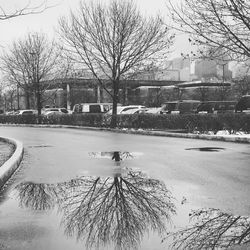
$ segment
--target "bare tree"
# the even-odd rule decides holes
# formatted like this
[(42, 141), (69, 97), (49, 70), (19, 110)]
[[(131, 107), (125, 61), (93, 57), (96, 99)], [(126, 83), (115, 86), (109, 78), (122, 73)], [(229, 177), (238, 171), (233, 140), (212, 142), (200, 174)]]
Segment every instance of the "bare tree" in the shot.
[[(152, 60), (158, 60), (166, 56), (173, 39), (173, 36), (169, 34), (169, 30), (159, 16), (147, 18), (140, 13), (132, 1), (113, 0), (107, 5), (94, 2), (87, 3), (81, 2), (78, 11), (74, 13), (72, 11), (69, 19), (61, 18), (59, 24), (61, 36), (65, 45), (65, 49), (70, 53), (77, 63), (81, 64), (89, 69), (102, 87), (107, 91), (112, 98), (113, 102), (113, 113), (111, 126), (116, 127), (116, 118), (119, 88), (121, 79), (124, 79), (136, 68), (151, 64)], [(103, 79), (109, 79), (112, 84), (112, 93), (105, 86)]]
[(26, 95), (27, 104), (27, 108), (30, 108), (30, 96), (34, 95), (36, 100), (36, 107), (38, 111), (38, 114), (41, 114), (41, 110), (43, 101), (43, 95), (45, 91), (49, 86), (43, 82), (57, 77), (61, 72), (58, 68), (59, 62), (59, 50), (58, 50), (55, 42), (50, 42), (44, 34), (34, 33), (29, 33), (25, 38), (15, 41), (7, 52), (3, 52), (3, 55), (1, 57), (2, 65), (2, 69), (6, 75), (11, 81), (16, 83), (21, 89), (23, 89)]
[(190, 35), (190, 42), (199, 46), (198, 53), (204, 56), (204, 52), (209, 58), (216, 56), (218, 58), (225, 58), (236, 60), (244, 60), (250, 57), (250, 21), (249, 17), (250, 13), (250, 2), (242, 0), (209, 0), (205, 1), (201, 0), (196, 0), (182, 1), (178, 4), (172, 0), (168, 0), (168, 6), (172, 15), (176, 28)]
[(26, 15), (42, 13), (44, 11), (48, 8), (50, 8), (51, 7), (47, 6), (47, 1), (43, 1), (38, 5), (35, 6), (30, 4), (30, 1), (28, 1), (26, 5), (18, 9), (6, 11), (1, 5), (0, 8), (0, 20), (5, 20), (21, 16), (25, 16)]

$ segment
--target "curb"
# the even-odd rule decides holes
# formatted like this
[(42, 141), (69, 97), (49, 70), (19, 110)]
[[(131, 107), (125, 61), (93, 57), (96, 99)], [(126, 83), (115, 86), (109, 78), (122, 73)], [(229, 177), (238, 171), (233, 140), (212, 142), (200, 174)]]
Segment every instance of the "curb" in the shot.
[(246, 144), (250, 143), (250, 137), (226, 135), (214, 135), (198, 134), (184, 133), (180, 133), (164, 131), (157, 130), (127, 129), (120, 129), (116, 128), (116, 129), (101, 127), (85, 127), (81, 126), (65, 125), (57, 125), (37, 124), (0, 124), (0, 126), (9, 126), (28, 127), (49, 128), (63, 128), (80, 129), (84, 130), (101, 131), (105, 131), (118, 133), (135, 134), (153, 136), (174, 137), (180, 138), (193, 139), (209, 140), (216, 141), (232, 142), (237, 143), (246, 143)]
[(0, 137), (0, 140), (5, 142), (10, 143), (15, 145), (15, 150), (13, 154), (0, 168), (0, 187), (1, 189), (11, 176), (17, 169), (18, 168), (23, 156), (24, 151), (23, 144), (15, 139), (9, 138)]

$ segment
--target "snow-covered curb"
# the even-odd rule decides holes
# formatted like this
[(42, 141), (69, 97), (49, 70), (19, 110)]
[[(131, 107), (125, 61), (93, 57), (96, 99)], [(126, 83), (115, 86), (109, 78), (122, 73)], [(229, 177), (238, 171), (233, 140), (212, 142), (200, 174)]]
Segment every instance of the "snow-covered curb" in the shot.
[(22, 159), (24, 150), (23, 145), (21, 142), (11, 138), (0, 137), (0, 140), (5, 142), (10, 143), (15, 145), (15, 151), (11, 157), (11, 158), (6, 161), (0, 168), (0, 188), (4, 185), (11, 176), (17, 169)]

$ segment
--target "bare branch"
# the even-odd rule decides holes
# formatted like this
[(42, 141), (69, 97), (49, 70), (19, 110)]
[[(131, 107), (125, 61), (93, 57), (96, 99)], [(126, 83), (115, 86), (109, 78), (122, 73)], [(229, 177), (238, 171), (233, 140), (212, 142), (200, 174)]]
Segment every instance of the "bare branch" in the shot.
[(22, 16), (37, 14), (41, 13), (48, 9), (57, 6), (55, 5), (51, 6), (53, 5), (48, 6), (47, 4), (47, 0), (44, 0), (44, 1), (39, 4), (40, 5), (32, 6), (30, 1), (23, 7), (12, 11), (8, 11), (8, 12), (0, 6), (0, 20), (5, 20)]
[(180, 229), (176, 232), (170, 234), (168, 237), (173, 237), (173, 249), (231, 249), (235, 247), (240, 245), (249, 244), (250, 240), (250, 221), (249, 217), (243, 216), (235, 216), (231, 214), (223, 212), (218, 209), (203, 209), (191, 212), (190, 214), (190, 224), (187, 228)]
[(249, 18), (250, 10), (250, 2), (241, 0), (211, 0), (207, 1), (197, 0), (183, 1), (181, 5), (174, 4), (172, 0), (168, 0), (168, 5), (173, 18), (173, 20), (177, 29), (190, 35), (190, 42), (199, 47), (198, 53), (204, 57), (204, 50), (209, 50), (209, 54), (206, 55), (211, 57), (215, 55), (217, 57), (225, 58), (225, 57), (236, 60), (246, 60), (250, 55), (250, 22)]

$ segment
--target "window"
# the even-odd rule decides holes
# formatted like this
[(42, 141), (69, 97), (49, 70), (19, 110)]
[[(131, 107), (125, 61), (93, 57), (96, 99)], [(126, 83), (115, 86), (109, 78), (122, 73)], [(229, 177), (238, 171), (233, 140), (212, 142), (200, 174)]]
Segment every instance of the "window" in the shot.
[(68, 110), (63, 108), (61, 110), (62, 113), (68, 113)]
[(100, 105), (90, 105), (89, 108), (89, 112), (92, 113), (101, 113), (101, 109)]
[(33, 111), (25, 111), (21, 114), (25, 115), (29, 114), (33, 114)]

